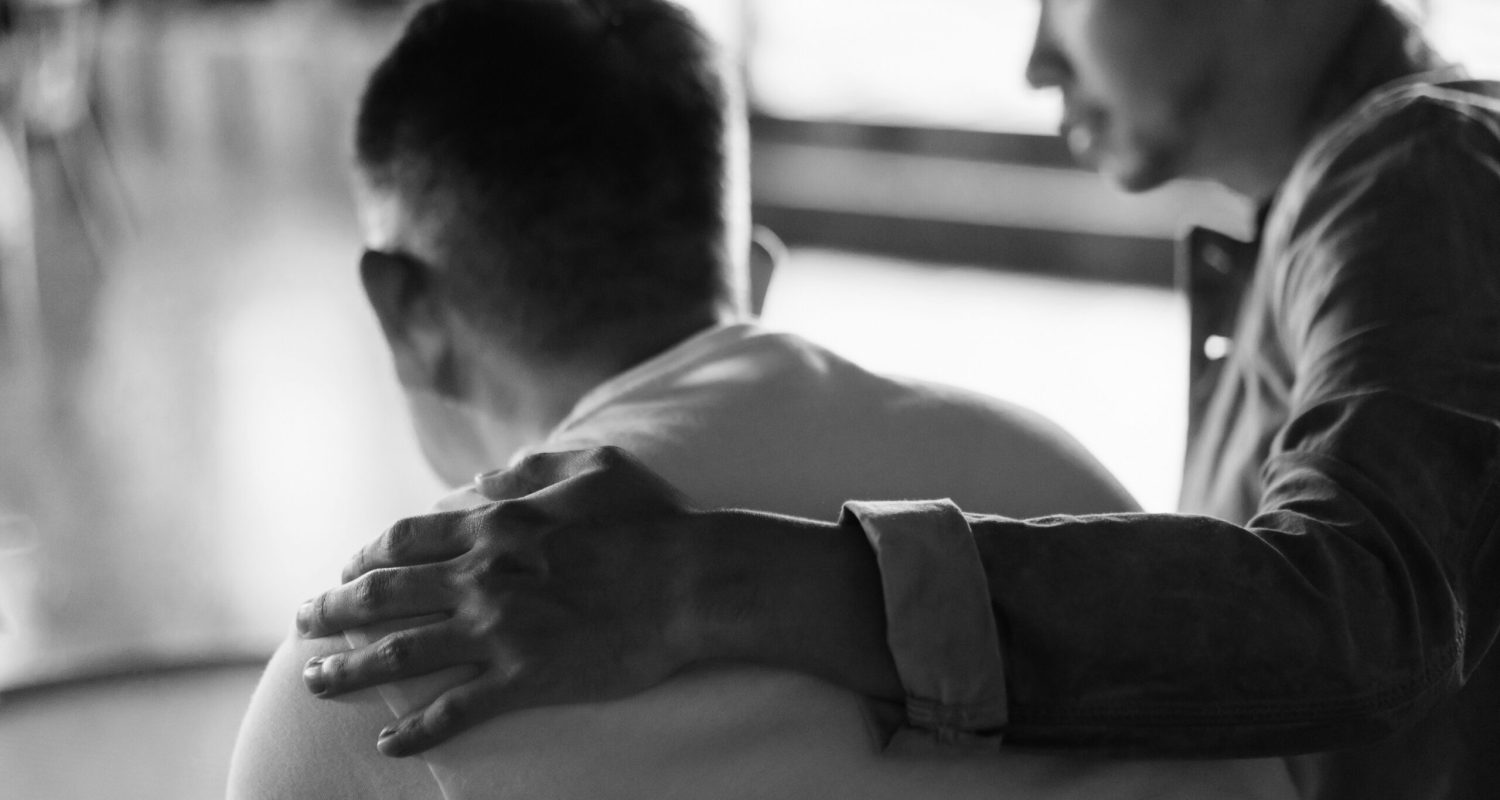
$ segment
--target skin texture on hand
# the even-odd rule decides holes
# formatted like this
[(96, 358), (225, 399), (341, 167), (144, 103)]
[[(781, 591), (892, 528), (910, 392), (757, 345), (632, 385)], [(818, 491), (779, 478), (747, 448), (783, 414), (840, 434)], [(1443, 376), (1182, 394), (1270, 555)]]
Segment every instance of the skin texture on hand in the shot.
[(480, 491), (499, 502), (468, 511), (446, 512), (402, 520), (360, 551), (344, 571), (345, 583), (302, 606), (297, 625), (303, 636), (320, 636), (397, 619), (436, 614), (435, 621), (390, 634), (365, 647), (308, 661), (303, 679), (311, 692), (326, 697), (466, 664), (478, 666), (479, 674), (387, 728), (377, 746), (393, 757), (422, 752), (487, 719), (519, 708), (612, 699), (651, 688), (693, 662), (728, 659), (782, 666), (818, 675), (867, 694), (900, 697), (900, 686), (885, 643), (882, 600), (874, 558), (860, 532), (822, 523), (741, 511), (697, 512), (678, 491), (619, 448), (603, 449), (531, 456), (514, 469), (485, 478)]
[(694, 583), (687, 587), (693, 613), (690, 648), (698, 660), (729, 660), (761, 664), (811, 674), (870, 697), (901, 701), (905, 695), (886, 638), (885, 608), (878, 563), (861, 529), (761, 512), (733, 510), (700, 513), (700, 523), (685, 542)]

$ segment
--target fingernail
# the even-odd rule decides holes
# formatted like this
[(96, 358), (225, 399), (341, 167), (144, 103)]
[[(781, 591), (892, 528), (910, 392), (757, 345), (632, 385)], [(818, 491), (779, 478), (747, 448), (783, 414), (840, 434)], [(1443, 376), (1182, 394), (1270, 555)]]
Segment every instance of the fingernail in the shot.
[(404, 755), (397, 746), (398, 741), (395, 737), (398, 731), (399, 725), (393, 724), (380, 732), (377, 742), (377, 750), (383, 755), (390, 757), (400, 757)]
[(296, 625), (299, 635), (306, 637), (310, 635), (313, 611), (313, 602), (309, 600), (303, 603), (299, 608), (296, 615)]
[(302, 675), (305, 685), (310, 692), (317, 696), (322, 696), (327, 688), (325, 683), (323, 671), (323, 658), (317, 657), (308, 661), (303, 670)]

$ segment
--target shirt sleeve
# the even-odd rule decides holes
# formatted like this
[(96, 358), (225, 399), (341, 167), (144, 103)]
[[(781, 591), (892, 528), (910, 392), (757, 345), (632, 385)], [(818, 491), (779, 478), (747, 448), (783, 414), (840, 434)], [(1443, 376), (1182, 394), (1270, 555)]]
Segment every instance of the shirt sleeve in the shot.
[[(1458, 691), (1481, 665), (1500, 624), (1500, 306), (1500, 141), (1493, 116), (1459, 114), (1421, 102), (1346, 143), (1322, 165), (1293, 211), (1279, 255), (1284, 273), (1272, 305), (1293, 372), (1288, 417), (1262, 462), (1259, 513), (1243, 525), (1207, 516), (1135, 514), (1019, 520), (973, 515), (965, 517), (984, 571), (1000, 661), (985, 679), (975, 677), (991, 660), (972, 621), (981, 598), (955, 585), (940, 596), (926, 584), (947, 579), (969, 587), (975, 556), (941, 543), (892, 557), (914, 537), (891, 531), (919, 525), (945, 541), (957, 524), (950, 509), (853, 510), (879, 553), (894, 654), (909, 694), (955, 712), (909, 718), (940, 733), (978, 699), (1007, 698), (1001, 731), (1008, 744), (1096, 748), (1121, 753), (1254, 756), (1344, 748), (1378, 740), (1419, 720)], [(913, 641), (931, 657), (918, 667), (906, 649)]]
[[(924, 502), (851, 502), (844, 506), (844, 525), (855, 519), (873, 547), (881, 573), (887, 621), (887, 639), (906, 693), (907, 726), (897, 733), (890, 747), (897, 750), (918, 749), (927, 743), (984, 748), (998, 746), (1008, 710), (1003, 666), (983, 568), (965, 518), (956, 506), (947, 500)], [(941, 610), (943, 623), (934, 625), (929, 618), (933, 609)]]

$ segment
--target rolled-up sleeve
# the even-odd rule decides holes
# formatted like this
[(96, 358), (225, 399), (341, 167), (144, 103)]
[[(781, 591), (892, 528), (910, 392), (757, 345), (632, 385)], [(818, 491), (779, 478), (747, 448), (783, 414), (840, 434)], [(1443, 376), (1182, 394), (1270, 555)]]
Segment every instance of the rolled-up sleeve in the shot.
[(905, 691), (908, 727), (898, 732), (890, 744), (893, 749), (919, 749), (926, 745), (996, 748), (1008, 713), (1005, 673), (986, 575), (965, 516), (950, 500), (850, 503), (844, 506), (843, 523), (858, 523), (875, 551), (881, 574), (887, 622), (887, 639)]

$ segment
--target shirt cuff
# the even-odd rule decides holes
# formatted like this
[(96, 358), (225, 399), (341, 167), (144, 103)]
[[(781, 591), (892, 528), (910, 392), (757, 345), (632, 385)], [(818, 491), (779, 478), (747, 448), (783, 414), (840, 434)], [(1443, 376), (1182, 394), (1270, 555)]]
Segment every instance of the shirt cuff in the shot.
[(844, 505), (841, 524), (856, 520), (875, 550), (884, 592), (888, 643), (906, 694), (907, 723), (916, 730), (899, 731), (890, 747), (926, 749), (932, 745), (998, 748), (1001, 730), (1009, 719), (1004, 667), (986, 576), (964, 514), (949, 500), (930, 501), (851, 502)]

